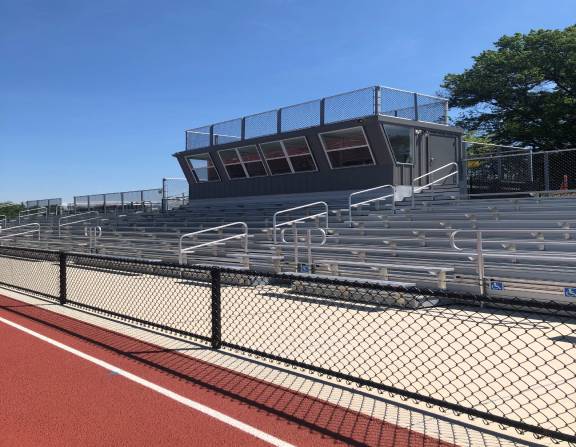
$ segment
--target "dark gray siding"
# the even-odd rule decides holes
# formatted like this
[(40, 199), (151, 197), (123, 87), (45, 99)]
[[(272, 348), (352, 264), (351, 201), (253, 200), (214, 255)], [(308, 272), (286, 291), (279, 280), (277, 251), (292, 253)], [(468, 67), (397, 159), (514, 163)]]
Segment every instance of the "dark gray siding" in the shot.
[[(394, 118), (374, 116), (362, 119), (343, 122), (246, 140), (239, 143), (231, 143), (190, 151), (185, 151), (175, 154), (190, 184), (190, 199), (199, 199), (218, 197), (238, 197), (252, 195), (301, 193), (307, 192), (363, 189), (386, 184), (410, 184), (413, 173), (420, 175), (428, 170), (427, 150), (422, 150), (428, 132), (438, 132), (449, 133), (460, 139), (461, 129)], [(217, 152), (223, 149), (262, 143), (305, 135), (319, 172), (289, 174), (274, 176), (229, 180)], [(318, 133), (359, 126), (363, 126), (376, 162), (375, 166), (354, 167), (338, 169), (331, 169), (319, 138)], [(413, 167), (409, 166), (396, 165), (380, 124), (386, 122), (417, 128), (422, 130), (416, 141), (416, 160)], [(221, 182), (195, 183), (186, 161), (186, 155), (209, 152), (220, 175)]]

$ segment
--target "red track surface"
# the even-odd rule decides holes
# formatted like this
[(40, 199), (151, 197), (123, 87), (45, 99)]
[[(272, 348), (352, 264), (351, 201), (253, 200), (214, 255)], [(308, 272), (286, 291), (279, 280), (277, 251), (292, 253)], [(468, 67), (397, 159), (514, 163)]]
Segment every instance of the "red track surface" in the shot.
[[(222, 445), (268, 445), (263, 441), (112, 372), (0, 322), (0, 444), (4, 446), (151, 445), (159, 446)], [(342, 445), (357, 445), (445, 447), (452, 445), (423, 435), (293, 391), (144, 342), (48, 311), (51, 306), (35, 307), (0, 295), (0, 316), (97, 358), (234, 418), (292, 444), (305, 446)]]

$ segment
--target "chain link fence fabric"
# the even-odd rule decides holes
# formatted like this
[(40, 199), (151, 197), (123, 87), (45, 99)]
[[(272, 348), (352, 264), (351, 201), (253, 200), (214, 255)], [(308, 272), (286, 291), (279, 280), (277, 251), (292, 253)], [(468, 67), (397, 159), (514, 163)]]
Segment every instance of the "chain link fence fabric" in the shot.
[(469, 193), (473, 195), (494, 194), (514, 194), (526, 192), (558, 192), (576, 190), (576, 149), (535, 152), (527, 149), (523, 153), (503, 154), (471, 157), (464, 161), (467, 172), (468, 186)]
[(59, 264), (60, 260), (59, 254), (55, 252), (11, 247), (0, 247), (0, 285), (10, 288), (24, 291), (51, 299), (58, 300), (61, 294), (60, 285), (61, 269)]

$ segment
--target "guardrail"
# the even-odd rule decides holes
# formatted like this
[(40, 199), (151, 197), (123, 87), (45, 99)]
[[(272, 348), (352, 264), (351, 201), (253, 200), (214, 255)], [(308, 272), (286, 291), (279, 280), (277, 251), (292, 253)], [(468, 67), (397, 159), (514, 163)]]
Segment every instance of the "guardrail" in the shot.
[(50, 198), (52, 199), (47, 199), (31, 200), (24, 202), (25, 207), (28, 208), (38, 208), (45, 207), (49, 208), (62, 205), (62, 198)]
[[(182, 235), (179, 239), (179, 263), (183, 264), (186, 259), (186, 254), (194, 251), (200, 248), (217, 245), (219, 245), (226, 241), (238, 239), (244, 239), (244, 250), (246, 254), (248, 250), (248, 225), (244, 222), (235, 222), (198, 231)], [(230, 236), (216, 240), (203, 243), (183, 249), (182, 247), (184, 239), (188, 238), (212, 231), (219, 230), (233, 226), (241, 226), (244, 231), (240, 234)]]
[[(555, 233), (559, 234), (576, 233), (576, 229), (512, 229), (508, 230), (504, 229), (486, 229), (482, 230), (468, 229), (454, 230), (449, 237), (451, 247), (459, 252), (463, 252), (465, 250), (457, 246), (455, 239), (457, 234), (462, 233), (471, 233), (475, 234), (476, 250), (472, 254), (477, 257), (477, 264), (480, 294), (485, 295), (485, 266), (484, 259), (487, 257), (498, 258), (508, 258), (538, 260), (549, 260), (552, 256), (511, 253), (507, 253), (485, 252), (484, 247), (483, 234), (498, 233), (523, 233), (534, 234)], [(547, 241), (539, 240), (535, 241), (523, 240), (520, 241), (508, 240), (497, 241), (491, 240), (491, 243), (513, 244), (515, 242), (526, 244), (541, 244), (545, 243), (549, 245), (576, 245), (576, 241), (565, 240), (559, 241)], [(566, 256), (560, 257), (554, 253), (553, 258), (562, 260), (562, 262), (576, 262), (576, 256)]]
[[(451, 162), (436, 169), (413, 179), (411, 187), (412, 191), (412, 209), (415, 205), (415, 193), (432, 186), (445, 180), (455, 175), (456, 179), (456, 185), (459, 185), (459, 170), (457, 162)], [(453, 166), (457, 169), (440, 178), (433, 181), (422, 186), (416, 187), (416, 182), (440, 171)]]
[[(58, 223), (58, 237), (61, 238), (61, 229), (62, 227), (90, 221), (94, 220), (99, 218), (99, 213), (96, 211), (89, 211), (87, 212), (79, 213), (66, 216), (60, 217)], [(93, 215), (94, 217), (83, 219), (77, 221), (62, 223), (64, 221), (73, 218), (87, 215)]]
[(251, 138), (307, 128), (364, 117), (382, 115), (411, 120), (448, 125), (448, 99), (382, 86), (371, 86), (356, 90), (263, 112), (200, 127), (186, 130), (186, 151), (233, 142), (238, 142)]
[(85, 209), (89, 211), (101, 210), (105, 213), (109, 210), (119, 211), (127, 209), (152, 207), (155, 205), (161, 206), (163, 192), (162, 187), (158, 189), (152, 189), (109, 193), (78, 196), (74, 196), (74, 211)]
[[(389, 184), (371, 188), (355, 192), (350, 194), (348, 199), (349, 209), (349, 219), (350, 227), (352, 227), (353, 220), (352, 215), (352, 208), (358, 207), (369, 203), (381, 201), (385, 200), (390, 197), (392, 197), (392, 209), (395, 214), (395, 192), (396, 190), (394, 186)], [(392, 190), (392, 194), (387, 195), (367, 200), (358, 203), (352, 204), (352, 197), (358, 195), (382, 189), (387, 189), (389, 188)]]
[(48, 216), (48, 208), (44, 207), (39, 207), (41, 208), (35, 208), (24, 210), (19, 212), (18, 219), (18, 223), (21, 224), (21, 219), (36, 216), (42, 216), (42, 215), (46, 217)]
[[(15, 226), (5, 229), (0, 229), (0, 240), (9, 239), (15, 237), (24, 235), (29, 234), (37, 233), (38, 240), (40, 240), (40, 232), (41, 228), (40, 224), (36, 223), (27, 224)], [(9, 231), (26, 228), (30, 228), (31, 226), (34, 229), (21, 231), (16, 233), (3, 236), (2, 235), (4, 232)]]
[[(328, 204), (323, 201), (319, 201), (279, 211), (273, 214), (273, 236), (274, 244), (278, 243), (277, 242), (277, 228), (294, 224), (296, 223), (321, 217), (321, 216), (325, 216), (325, 229), (328, 229), (329, 223), (329, 211)], [(291, 212), (303, 209), (311, 208), (320, 206), (324, 207), (324, 212), (296, 219), (286, 222), (281, 223), (277, 223), (278, 216)]]

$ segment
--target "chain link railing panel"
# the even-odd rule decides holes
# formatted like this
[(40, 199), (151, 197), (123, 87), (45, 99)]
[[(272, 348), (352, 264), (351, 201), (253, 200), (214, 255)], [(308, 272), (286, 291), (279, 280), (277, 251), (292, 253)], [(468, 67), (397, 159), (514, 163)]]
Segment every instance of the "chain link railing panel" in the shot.
[(134, 191), (118, 192), (80, 196), (75, 196), (74, 199), (75, 208), (77, 212), (88, 210), (109, 211), (131, 209), (141, 209), (145, 207), (158, 207), (161, 205), (163, 196), (162, 188), (157, 189), (151, 189)]
[(414, 93), (398, 90), (382, 88), (380, 94), (380, 114), (395, 117), (413, 120), (417, 119), (416, 118), (415, 100)]
[(276, 134), (278, 130), (277, 123), (277, 110), (273, 110), (245, 117), (245, 139), (268, 135)]
[(26, 201), (24, 204), (26, 208), (52, 207), (61, 206), (62, 204), (62, 199), (60, 198), (55, 198), (53, 199), (48, 199), (34, 200)]
[(67, 260), (67, 294), (69, 303), (172, 332), (207, 340), (211, 334), (211, 278), (209, 270), (169, 266), (142, 261), (96, 257), (70, 253)]
[(324, 117), (325, 123), (331, 123), (375, 114), (375, 87), (371, 87), (325, 98), (325, 108)]
[(210, 126), (204, 126), (199, 128), (191, 129), (186, 131), (186, 150), (190, 150), (210, 146)]
[(320, 125), (321, 113), (321, 100), (316, 100), (292, 106), (289, 106), (281, 109), (281, 131), (283, 132), (318, 126)]
[(28, 292), (37, 295), (53, 299), (59, 299), (60, 295), (60, 274), (59, 257), (58, 253), (53, 252), (11, 247), (0, 247), (0, 285)]
[(213, 140), (212, 144), (216, 145), (229, 143), (239, 141), (242, 139), (242, 119), (238, 118), (240, 119), (236, 119), (214, 124), (213, 129)]
[(442, 99), (440, 98), (417, 94), (418, 112), (418, 120), (421, 121), (442, 124), (447, 124), (447, 100)]

